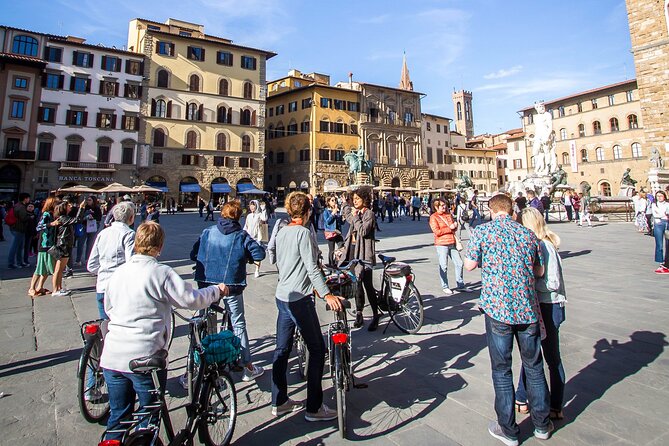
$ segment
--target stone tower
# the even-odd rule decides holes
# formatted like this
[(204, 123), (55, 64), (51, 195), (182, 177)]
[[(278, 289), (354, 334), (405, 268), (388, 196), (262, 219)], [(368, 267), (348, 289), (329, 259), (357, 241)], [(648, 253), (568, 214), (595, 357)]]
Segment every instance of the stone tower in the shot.
[(472, 106), (472, 92), (464, 90), (454, 91), (452, 97), (454, 108), (454, 114), (455, 130), (459, 133), (465, 136), (467, 140), (471, 139), (474, 135), (473, 113)]
[(626, 0), (633, 56), (634, 56), (640, 103), (647, 150), (644, 148), (644, 154), (649, 153), (652, 147), (657, 147), (664, 158), (669, 157), (669, 0)]

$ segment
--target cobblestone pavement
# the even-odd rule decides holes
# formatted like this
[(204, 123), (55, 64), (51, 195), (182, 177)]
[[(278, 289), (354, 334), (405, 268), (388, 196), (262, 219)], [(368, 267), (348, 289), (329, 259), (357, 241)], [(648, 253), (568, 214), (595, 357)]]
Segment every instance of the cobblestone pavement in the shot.
[[(598, 224), (592, 230), (563, 222), (553, 226), (563, 239), (562, 251), (569, 301), (561, 342), (567, 376), (565, 420), (559, 423), (550, 445), (669, 445), (669, 423), (666, 412), (669, 395), (669, 356), (665, 350), (669, 316), (668, 291), (669, 277), (654, 275), (653, 239), (636, 233), (630, 223)], [(425, 217), (419, 223), (404, 218), (391, 224), (381, 223), (379, 250), (411, 264), (426, 306), (426, 323), (419, 335), (402, 335), (392, 324), (372, 334), (363, 329), (353, 333), (355, 374), (369, 388), (352, 390), (348, 397), (351, 440), (366, 444), (501, 445), (486, 433), (488, 421), (494, 418), (492, 385), (482, 317), (476, 308), (480, 276), (478, 272), (464, 273), (474, 292), (442, 297), (432, 239)], [(79, 334), (80, 322), (97, 318), (93, 278), (80, 269), (65, 284), (74, 291), (70, 298), (43, 297), (32, 300), (26, 294), (31, 269), (7, 270), (5, 261), (10, 242), (0, 243), (0, 393), (0, 444), (49, 445), (95, 445), (104, 427), (87, 423), (80, 415), (76, 398), (76, 366), (82, 344)], [(308, 423), (298, 414), (276, 420), (270, 416), (270, 370), (254, 383), (237, 382), (238, 399), (241, 410), (233, 442), (238, 445), (341, 445), (334, 423)], [(264, 264), (259, 280), (250, 275), (245, 298), (254, 361), (270, 369), (276, 312), (273, 295), (277, 277), (272, 266)], [(191, 262), (186, 258), (192, 244), (206, 224), (194, 212), (160, 218), (167, 232), (167, 243), (160, 260), (190, 278)], [(182, 394), (175, 385), (175, 377), (183, 371), (186, 340), (184, 328), (179, 328), (171, 352), (169, 392), (176, 400)], [(521, 441), (536, 445), (529, 418), (521, 416)], [(305, 398), (305, 386), (293, 372), (290, 383), (293, 398)], [(324, 381), (327, 403), (336, 406), (328, 379)], [(323, 325), (332, 317), (319, 305)]]

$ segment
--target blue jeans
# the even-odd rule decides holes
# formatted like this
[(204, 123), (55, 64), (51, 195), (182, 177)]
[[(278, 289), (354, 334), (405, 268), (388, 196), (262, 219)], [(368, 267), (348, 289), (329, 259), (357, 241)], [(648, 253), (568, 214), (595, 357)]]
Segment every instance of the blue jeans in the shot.
[(495, 409), (497, 416), (497, 421), (506, 435), (514, 439), (518, 437), (520, 431), (515, 419), (514, 402), (515, 397), (512, 370), (512, 355), (514, 337), (519, 347), (522, 362), (525, 369), (528, 397), (532, 421), (535, 427), (542, 430), (548, 429), (549, 421), (549, 401), (548, 390), (543, 368), (543, 362), (541, 352), (540, 328), (538, 323), (513, 325), (502, 323), (486, 315), (485, 319), (487, 343), (491, 361), (493, 383), (495, 391)]
[[(120, 421), (130, 419), (134, 409), (135, 397), (139, 400), (139, 409), (156, 401), (156, 397), (149, 392), (155, 389), (151, 374), (141, 374), (127, 373), (103, 369), (104, 378), (108, 388), (110, 408), (110, 414), (107, 423), (107, 430), (121, 429)], [(158, 376), (161, 388), (161, 392), (164, 392), (167, 375), (167, 370), (162, 370), (158, 372)], [(110, 433), (105, 436), (105, 439), (122, 439), (124, 433)], [(142, 427), (148, 425), (148, 419), (141, 424)]]
[(109, 318), (105, 311), (104, 306), (104, 293), (96, 293), (96, 297), (99, 313), (100, 318), (102, 319), (106, 319), (108, 320)]
[(248, 335), (246, 327), (245, 312), (243, 297), (243, 293), (238, 295), (228, 296), (223, 298), (222, 301), (225, 304), (226, 310), (230, 312), (230, 316), (233, 329), (235, 335), (240, 338), (241, 344), (241, 360), (243, 365), (251, 364), (251, 358)]
[[(565, 321), (565, 308), (559, 304), (555, 304), (541, 303), (540, 305), (544, 324), (546, 332), (546, 338), (541, 341), (542, 351), (549, 371), (550, 389), (550, 409), (558, 411), (562, 410), (565, 382), (565, 374), (560, 354), (559, 337), (559, 328), (561, 323)], [(524, 368), (522, 365), (516, 394), (516, 401), (521, 402), (527, 402), (526, 383), (526, 378)]]
[(449, 255), (456, 269), (456, 282), (458, 287), (464, 286), (463, 273), (463, 262), (460, 255), (455, 246), (442, 246), (436, 245), (439, 267), (439, 277), (440, 275), (442, 289), (449, 288), (447, 272), (448, 268), (448, 259)]
[(667, 222), (661, 219), (660, 223), (654, 223), (653, 228), (653, 233), (655, 240), (655, 263), (663, 263), (664, 261), (663, 251), (665, 243), (664, 232), (667, 227)]
[(309, 361), (307, 371), (307, 395), (306, 412), (316, 413), (321, 407), (323, 400), (322, 381), (325, 357), (325, 346), (313, 296), (308, 296), (295, 302), (286, 302), (275, 299), (278, 310), (276, 336), (276, 347), (273, 358), (272, 377), (272, 406), (280, 406), (288, 400), (287, 385), (287, 376), (288, 360), (292, 350), (295, 327), (298, 327), (305, 342), (309, 353)]
[(25, 239), (25, 234), (14, 230), (10, 229), (13, 239), (9, 252), (8, 259), (8, 265), (15, 265), (20, 266), (23, 262)]
[[(81, 262), (86, 263), (90, 255), (95, 239), (97, 235), (97, 232), (93, 232), (91, 233), (86, 233), (82, 236), (77, 238), (76, 262)], [(84, 250), (85, 245), (85, 253), (86, 253), (85, 257), (83, 256)]]

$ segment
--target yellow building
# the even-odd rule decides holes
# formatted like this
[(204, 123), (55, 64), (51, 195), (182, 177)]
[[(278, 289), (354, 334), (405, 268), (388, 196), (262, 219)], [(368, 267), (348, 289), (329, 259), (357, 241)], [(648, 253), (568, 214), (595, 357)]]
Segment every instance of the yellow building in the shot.
[(236, 45), (230, 40), (205, 34), (204, 26), (173, 19), (162, 23), (141, 19), (134, 19), (129, 23), (128, 50), (146, 55), (144, 71), (146, 79), (142, 104), (143, 123), (140, 127), (139, 136), (144, 163), (140, 165), (141, 178), (149, 184), (163, 188), (185, 206), (194, 206), (199, 195), (206, 200), (211, 197), (217, 200), (227, 193), (234, 193), (238, 185), (263, 187), (266, 78), (266, 60), (274, 56), (272, 52)]
[(357, 149), (361, 143), (358, 129), (360, 104), (359, 93), (349, 89), (330, 86), (330, 76), (316, 73), (304, 74), (296, 70), (291, 70), (288, 76), (268, 83), (266, 130), (266, 168), (265, 175), (266, 187), (283, 194), (290, 190), (299, 189), (316, 193), (348, 184), (348, 176), (344, 158), (345, 153)]

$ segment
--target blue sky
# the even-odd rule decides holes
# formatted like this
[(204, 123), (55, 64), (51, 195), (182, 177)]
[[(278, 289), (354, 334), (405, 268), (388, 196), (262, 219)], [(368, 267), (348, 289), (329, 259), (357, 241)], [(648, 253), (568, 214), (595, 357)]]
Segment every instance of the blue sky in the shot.
[(285, 75), (290, 68), (330, 74), (333, 83), (346, 80), (350, 71), (357, 80), (396, 87), (399, 82), (403, 50), (406, 54), (414, 88), (426, 95), (421, 104), (424, 112), (453, 118), (451, 95), (454, 88), (474, 91), (475, 133), (495, 133), (521, 126), (516, 111), (541, 99), (547, 100), (635, 77), (635, 73), (624, 0), (563, 0), (559, 1), (491, 0), (341, 0), (334, 2), (295, 0), (112, 0), (107, 2), (96, 0), (23, 0), (19, 9), (14, 1), (0, 0), (1, 23), (51, 33), (84, 37), (89, 42), (121, 47), (126, 44), (128, 21), (136, 16), (163, 22), (172, 17), (203, 24), (206, 33), (229, 38), (236, 42), (274, 51), (279, 54), (268, 62), (268, 80)]

